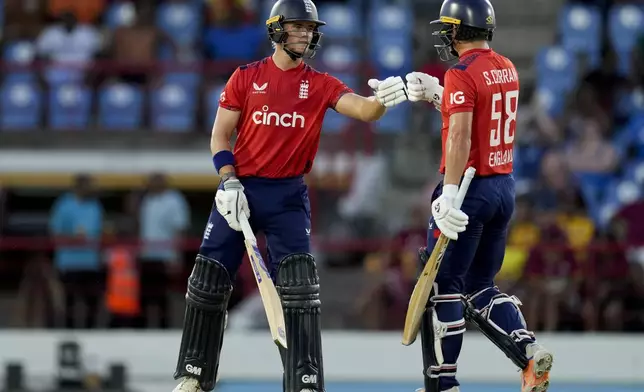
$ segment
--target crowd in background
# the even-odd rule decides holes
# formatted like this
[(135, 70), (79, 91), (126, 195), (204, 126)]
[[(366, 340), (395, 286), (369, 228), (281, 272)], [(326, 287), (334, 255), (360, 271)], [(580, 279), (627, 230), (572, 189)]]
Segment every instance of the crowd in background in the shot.
[[(643, 109), (622, 104), (626, 98), (643, 94), (644, 36), (636, 42), (625, 71), (605, 27), (598, 61), (585, 62), (564, 102), (553, 110), (538, 83), (527, 89), (529, 100), (520, 107), (516, 153), (517, 205), (510, 230), (504, 265), (497, 279), (500, 288), (521, 298), (527, 322), (535, 330), (644, 331), (644, 201), (642, 197), (644, 146), (622, 136), (636, 126)], [(89, 176), (79, 176), (73, 189), (57, 198), (50, 208), (47, 225), (55, 246), (54, 251), (39, 253), (23, 271), (16, 325), (63, 327), (175, 327), (180, 319), (181, 299), (195, 246), (192, 242), (187, 253), (180, 243), (192, 233), (199, 236), (207, 217), (192, 218), (190, 205), (180, 191), (168, 188), (161, 173), (151, 177), (145, 192), (133, 192), (118, 209), (123, 220), (108, 226), (100, 189), (94, 189)], [(428, 170), (409, 171), (417, 158), (427, 167), (427, 156), (437, 157), (437, 128), (430, 132), (408, 131), (415, 136), (399, 135), (391, 153), (364, 161), (347, 193), (314, 211), (323, 220), (339, 220), (325, 225), (330, 238), (344, 236), (369, 246), (337, 253), (316, 246), (316, 257), (341, 288), (323, 280), (342, 300), (331, 299), (332, 310), (345, 315), (333, 327), (400, 329), (418, 268), (417, 249), (425, 244), (429, 202), (426, 196), (438, 179), (434, 165)], [(6, 0), (3, 42), (18, 39), (34, 40), (38, 59), (46, 62), (41, 83), (80, 77), (97, 86), (116, 78), (129, 83), (152, 84), (156, 81), (147, 67), (137, 68), (135, 64), (153, 64), (167, 47), (167, 59), (187, 63), (197, 59), (224, 60), (223, 67), (233, 67), (211, 75), (204, 70), (208, 82), (216, 83), (237, 65), (258, 58), (270, 50), (259, 21), (258, 6), (251, 1), (206, 1), (199, 39), (187, 44), (168, 36), (153, 24), (154, 1), (131, 1), (130, 23), (114, 29), (107, 28), (111, 17), (104, 12), (111, 1)], [(69, 247), (73, 243), (140, 236), (142, 247), (138, 252), (123, 252), (116, 241), (100, 249), (93, 245)], [(254, 298), (253, 281), (245, 267), (238, 278), (242, 283), (230, 313)], [(55, 65), (70, 57), (78, 61), (110, 60), (117, 68), (90, 67), (72, 70)], [(408, 197), (409, 210), (395, 225), (387, 200)], [(424, 71), (441, 78), (447, 67), (429, 56), (416, 65)], [(131, 285), (138, 299), (132, 303), (115, 288)], [(349, 275), (358, 279), (352, 292), (338, 276)], [(435, 127), (436, 115), (428, 104), (422, 115)], [(126, 271), (132, 266), (136, 283), (115, 272)], [(609, 20), (610, 4), (602, 3), (602, 20)], [(74, 45), (65, 44), (61, 37), (73, 40)], [(180, 311), (173, 317), (173, 303)], [(74, 54), (60, 50), (73, 47)], [(387, 194), (376, 185), (388, 187)], [(171, 245), (162, 248), (155, 241)]]

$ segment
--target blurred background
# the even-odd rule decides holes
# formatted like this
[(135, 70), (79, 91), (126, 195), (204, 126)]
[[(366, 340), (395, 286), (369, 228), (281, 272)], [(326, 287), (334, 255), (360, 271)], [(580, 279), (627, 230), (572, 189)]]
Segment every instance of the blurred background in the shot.
[[(75, 333), (79, 330), (175, 330), (181, 327), (186, 282), (207, 221), (218, 182), (211, 162), (209, 137), (222, 87), (236, 67), (272, 53), (264, 25), (272, 0), (0, 0), (1, 47), (0, 118), (0, 326), (17, 330), (44, 329)], [(518, 205), (509, 235), (505, 264), (497, 279), (501, 289), (520, 297), (528, 324), (536, 331), (579, 333), (591, 332), (638, 333), (644, 332), (644, 5), (641, 1), (491, 0), (496, 9), (498, 27), (491, 47), (512, 59), (518, 69), (522, 85), (514, 160)], [(374, 124), (364, 124), (327, 112), (319, 155), (308, 178), (313, 217), (312, 241), (321, 276), (325, 330), (400, 331), (417, 269), (416, 250), (425, 243), (431, 192), (439, 180), (440, 117), (430, 104), (401, 104)], [(361, 94), (371, 94), (365, 81), (419, 70), (441, 78), (450, 64), (440, 63), (434, 49), (429, 22), (438, 16), (440, 0), (316, 0), (320, 16), (326, 23), (321, 51), (310, 64), (337, 77)], [(244, 263), (231, 301), (228, 331), (266, 330), (265, 318), (250, 268)]]

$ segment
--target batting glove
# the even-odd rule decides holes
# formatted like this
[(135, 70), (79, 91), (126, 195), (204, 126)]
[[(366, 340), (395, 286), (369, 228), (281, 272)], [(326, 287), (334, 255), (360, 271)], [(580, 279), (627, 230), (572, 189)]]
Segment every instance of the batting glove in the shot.
[(432, 76), (421, 72), (411, 72), (406, 75), (408, 93), (409, 95), (409, 100), (413, 102), (424, 101), (428, 101), (433, 103), (436, 109), (440, 110), (441, 104), (442, 102), (443, 88), (440, 84), (438, 78)]
[(407, 89), (403, 80), (401, 77), (389, 77), (382, 81), (375, 79), (370, 79), (367, 84), (372, 88), (379, 103), (387, 108), (395, 106), (407, 100)]
[(459, 209), (454, 207), (454, 200), (458, 191), (458, 185), (443, 185), (442, 193), (432, 204), (432, 214), (435, 222), (441, 233), (451, 240), (458, 240), (458, 234), (465, 231), (469, 219), (467, 215)]
[(245, 214), (248, 219), (250, 216), (250, 212), (247, 199), (244, 193), (244, 188), (239, 180), (235, 178), (230, 178), (224, 182), (224, 189), (219, 189), (216, 194), (215, 201), (216, 207), (218, 211), (224, 218), (232, 229), (238, 231), (242, 231), (240, 221), (241, 214)]

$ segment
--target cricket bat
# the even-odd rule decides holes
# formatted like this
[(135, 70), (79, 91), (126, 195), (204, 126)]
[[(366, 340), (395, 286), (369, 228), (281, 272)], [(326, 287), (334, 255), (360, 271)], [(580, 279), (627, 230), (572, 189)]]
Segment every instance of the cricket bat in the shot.
[[(450, 240), (441, 233), (441, 234), (423, 270), (416, 283), (409, 302), (404, 325), (402, 344), (406, 346), (410, 345), (416, 340), (421, 324), (421, 320), (424, 313), (439, 268)], [(476, 172), (476, 168), (470, 167), (465, 172), (464, 177), (461, 183), (456, 197), (454, 201), (454, 207), (460, 209), (466, 194), (468, 188)]]
[(245, 240), (245, 244), (250, 261), (264, 307), (273, 341), (279, 346), (287, 349), (286, 334), (286, 329), (284, 315), (281, 300), (258, 248), (256, 239), (247, 217), (243, 213), (240, 220), (242, 230)]

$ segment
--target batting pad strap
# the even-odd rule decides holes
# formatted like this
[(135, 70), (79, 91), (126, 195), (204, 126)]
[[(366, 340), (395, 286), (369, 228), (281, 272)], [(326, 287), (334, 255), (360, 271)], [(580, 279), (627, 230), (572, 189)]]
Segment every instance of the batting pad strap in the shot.
[(458, 294), (445, 294), (441, 295), (435, 295), (430, 298), (430, 300), (434, 303), (461, 302), (462, 302), (463, 296), (464, 295)]
[(457, 370), (457, 364), (448, 364), (447, 363), (437, 366), (433, 365), (428, 368), (426, 374), (429, 378), (450, 377), (455, 377)]

